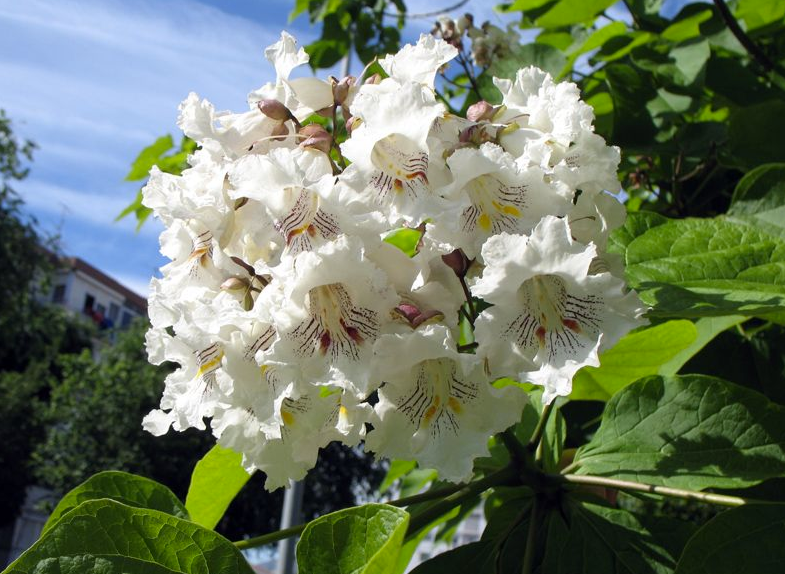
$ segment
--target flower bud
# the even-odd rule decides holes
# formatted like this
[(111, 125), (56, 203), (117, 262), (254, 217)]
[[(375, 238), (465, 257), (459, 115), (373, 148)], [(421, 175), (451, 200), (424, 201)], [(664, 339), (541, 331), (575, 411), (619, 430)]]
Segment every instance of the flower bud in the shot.
[(302, 127), (298, 130), (298, 134), (307, 138), (309, 137), (321, 135), (328, 132), (323, 127), (317, 123), (312, 123), (306, 125)]
[(282, 103), (274, 99), (265, 99), (257, 102), (257, 106), (261, 113), (274, 120), (280, 121), (282, 122), (290, 119), (292, 115), (289, 109)]
[(443, 262), (454, 271), (457, 276), (461, 278), (465, 276), (472, 262), (469, 260), (461, 249), (456, 249), (450, 253), (442, 256)]
[(362, 120), (356, 116), (351, 116), (346, 122), (345, 126), (348, 134), (351, 135), (352, 131), (362, 123)]
[(284, 123), (280, 123), (282, 124), (277, 125), (273, 128), (271, 132), (271, 136), (275, 139), (280, 141), (285, 139), (289, 134), (289, 128)]
[(338, 82), (335, 78), (331, 78), (333, 98), (336, 105), (342, 105), (348, 96), (350, 88), (354, 85), (355, 77), (351, 76), (346, 76)]
[(245, 279), (237, 277), (230, 277), (221, 284), (220, 289), (227, 291), (233, 291), (247, 289), (249, 286), (249, 282)]
[(300, 147), (316, 149), (329, 155), (333, 142), (332, 136), (322, 127), (317, 124), (309, 124), (301, 129), (299, 132), (301, 136), (306, 136), (306, 139), (300, 143)]
[(467, 15), (462, 16), (455, 21), (456, 30), (461, 36), (468, 29), (472, 27), (473, 23), (472, 16), (469, 14), (465, 14)]
[(363, 83), (367, 85), (372, 84), (379, 84), (382, 80), (382, 78), (380, 74), (376, 73), (366, 78), (366, 79)]
[(486, 101), (482, 100), (470, 106), (467, 110), (466, 115), (467, 119), (473, 122), (486, 121), (491, 119), (494, 114), (494, 107)]

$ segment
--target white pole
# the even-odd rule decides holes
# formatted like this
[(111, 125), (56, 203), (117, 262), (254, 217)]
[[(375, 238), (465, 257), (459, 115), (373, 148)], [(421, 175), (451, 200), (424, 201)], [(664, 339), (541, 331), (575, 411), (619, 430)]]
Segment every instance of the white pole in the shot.
[[(303, 481), (296, 481), (291, 484), (290, 488), (285, 491), (280, 528), (283, 529), (298, 525), (301, 521), (301, 511), (304, 489), (304, 485)], [(291, 537), (280, 540), (278, 544), (278, 562), (276, 574), (295, 574), (297, 570), (296, 566), (295, 551), (296, 544), (298, 537)]]

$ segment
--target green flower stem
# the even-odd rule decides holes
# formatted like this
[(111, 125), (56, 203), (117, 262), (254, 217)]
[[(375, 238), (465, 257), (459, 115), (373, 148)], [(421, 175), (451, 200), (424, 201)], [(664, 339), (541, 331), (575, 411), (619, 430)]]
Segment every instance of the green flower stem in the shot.
[(407, 506), (440, 498), (447, 496), (465, 487), (467, 485), (459, 484), (455, 484), (417, 494), (387, 502), (385, 503), (392, 506), (401, 507)]
[(547, 478), (556, 482), (605, 487), (625, 491), (643, 492), (684, 499), (696, 500), (712, 504), (735, 507), (747, 504), (765, 503), (766, 501), (719, 494), (660, 486), (610, 478), (586, 475), (566, 474), (559, 475), (547, 475)]
[(469, 311), (467, 318), (473, 328), (478, 314), (474, 305), (474, 302), (469, 288), (466, 282), (464, 277), (458, 276), (462, 288)]
[(263, 535), (247, 539), (234, 542), (234, 545), (241, 550), (257, 547), (273, 543), (283, 539), (298, 535), (305, 529), (307, 523), (303, 523), (292, 527)]
[(552, 401), (544, 406), (540, 418), (534, 431), (526, 447), (532, 452), (536, 450), (543, 436), (551, 411), (554, 409), (555, 401)]
[[(392, 506), (401, 507), (437, 499), (447, 500), (451, 495), (469, 490), (473, 495), (481, 492), (490, 487), (513, 478), (515, 474), (511, 468), (507, 468), (467, 485), (452, 485), (419, 494), (390, 501), (386, 503)], [(292, 527), (251, 538), (234, 542), (235, 546), (242, 550), (270, 544), (286, 538), (298, 535), (303, 531), (308, 523), (303, 523)], [(457, 503), (450, 505), (451, 509)]]
[(489, 488), (509, 483), (517, 482), (518, 470), (513, 466), (508, 466), (481, 479), (468, 484), (412, 517), (410, 521), (407, 533), (408, 538), (440, 516), (467, 500), (482, 493)]
[(519, 466), (526, 463), (530, 458), (530, 453), (520, 442), (515, 435), (510, 429), (508, 429), (498, 434), (498, 436), (504, 444), (515, 464)]

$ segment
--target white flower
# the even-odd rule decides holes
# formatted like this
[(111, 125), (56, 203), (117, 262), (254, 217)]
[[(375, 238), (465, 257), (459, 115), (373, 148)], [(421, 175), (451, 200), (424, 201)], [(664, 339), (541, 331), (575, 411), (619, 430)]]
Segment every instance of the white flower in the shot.
[(325, 154), (317, 150), (299, 149), (274, 149), (265, 155), (249, 155), (235, 162), (228, 176), (233, 188), (229, 194), (234, 199), (246, 198), (260, 202), (271, 220), (289, 254), (310, 250), (326, 241), (333, 240), (344, 231), (338, 209), (330, 205), (326, 197), (334, 183), (334, 178), (329, 160)]
[(503, 123), (516, 122), (523, 128), (532, 128), (548, 134), (554, 142), (565, 147), (576, 141), (583, 131), (592, 131), (592, 123), (594, 116), (592, 108), (580, 100), (580, 91), (574, 83), (567, 82), (555, 83), (549, 74), (533, 66), (518, 70), (515, 80), (494, 78), (494, 82), (503, 95), (503, 103), (508, 110), (497, 120)]
[(409, 82), (416, 82), (433, 89), (435, 77), (437, 70), (458, 55), (458, 50), (443, 40), (436, 38), (430, 34), (421, 34), (416, 45), (406, 44), (396, 55), (389, 55), (379, 60), (379, 64), (390, 77), (402, 83)]
[(347, 193), (346, 201), (360, 203), (367, 211), (380, 210), (386, 215), (391, 226), (396, 226), (402, 222), (417, 223), (443, 210), (445, 204), (433, 192), (429, 183), (429, 165), (433, 159), (427, 141), (432, 124), (444, 111), (444, 107), (436, 101), (431, 92), (416, 83), (399, 84), (389, 78), (378, 85), (362, 86), (351, 106), (352, 113), (361, 119), (360, 126), (353, 130), (351, 138), (342, 144), (341, 149), (345, 157), (354, 163), (339, 177)]
[(513, 157), (496, 144), (486, 142), (478, 148), (465, 148), (456, 150), (447, 161), (455, 180), (442, 193), (451, 197), (464, 195), (468, 197), (468, 205), (458, 217), (446, 212), (443, 217), (434, 220), (431, 235), (462, 249), (470, 259), (477, 256), (484, 241), (492, 235), (503, 232), (514, 233), (527, 233), (545, 214), (564, 215), (571, 206), (571, 194), (567, 188), (546, 182), (544, 172), (535, 166), (524, 170), (517, 166)]
[(283, 103), (300, 122), (316, 111), (333, 105), (333, 91), (330, 83), (313, 77), (306, 77), (290, 80), (289, 77), (293, 69), (309, 61), (309, 56), (302, 47), (298, 48), (296, 41), (288, 32), (282, 31), (280, 40), (265, 49), (265, 57), (276, 68), (276, 82), (269, 83), (248, 95), (248, 102), (252, 109), (256, 109), (256, 102), (267, 99), (274, 99)]
[(241, 114), (233, 114), (229, 112), (216, 112), (214, 107), (208, 100), (201, 100), (193, 91), (180, 105), (180, 116), (178, 120), (178, 125), (186, 135), (209, 149), (212, 144), (217, 144), (224, 155), (232, 159), (239, 157), (251, 146), (257, 141), (268, 139), (273, 130), (280, 123), (269, 118), (256, 108)]
[(416, 461), (424, 468), (436, 468), (442, 478), (455, 482), (467, 481), (471, 476), (474, 458), (488, 454), (487, 442), (491, 435), (505, 429), (519, 420), (527, 396), (514, 386), (499, 390), (489, 384), (481, 363), (475, 356), (457, 354), (454, 341), (447, 327), (432, 325), (405, 335), (387, 335), (377, 343), (378, 371), (385, 382), (379, 390), (379, 401), (374, 408), (374, 416), (371, 420), (374, 429), (366, 438), (366, 447), (380, 456)]
[(537, 226), (530, 237), (502, 234), (490, 238), (483, 247), (482, 254), (485, 265), (482, 277), (472, 286), (472, 293), (494, 305), (481, 313), (476, 322), (475, 336), (479, 343), (478, 354), (487, 358), (493, 375), (518, 377), (544, 386), (545, 402), (570, 393), (573, 374), (585, 365), (599, 366), (598, 349), (611, 345), (629, 331), (642, 323), (640, 317), (644, 309), (635, 292), (625, 292), (624, 281), (608, 273), (590, 273), (590, 267), (598, 252), (593, 244), (586, 246), (573, 241), (566, 220), (548, 216)]
[(620, 151), (618, 147), (606, 145), (605, 140), (600, 136), (591, 132), (583, 131), (578, 136), (577, 141), (567, 149), (555, 151), (550, 160), (554, 165), (553, 171), (556, 178), (564, 182), (574, 189), (580, 189), (586, 192), (597, 193), (604, 190), (616, 194), (620, 189), (620, 183), (617, 176), (617, 170), (620, 159)]
[(280, 339), (273, 347), (265, 360), (297, 364), (304, 379), (323, 384), (338, 384), (364, 398), (377, 386), (368, 369), (373, 343), (379, 336), (383, 324), (390, 321), (392, 310), (398, 302), (398, 297), (388, 281), (386, 275), (365, 257), (361, 241), (341, 236), (333, 242), (328, 243), (314, 251), (299, 253), (288, 268), (282, 265), (274, 270), (274, 279), (263, 295), (273, 316)]

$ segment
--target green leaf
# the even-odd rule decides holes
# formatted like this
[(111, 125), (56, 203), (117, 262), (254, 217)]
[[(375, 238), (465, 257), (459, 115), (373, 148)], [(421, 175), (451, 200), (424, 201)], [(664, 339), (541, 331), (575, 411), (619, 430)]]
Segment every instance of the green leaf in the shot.
[(700, 351), (719, 334), (731, 327), (746, 321), (749, 317), (730, 315), (722, 317), (708, 317), (697, 320), (694, 324), (696, 332), (696, 337), (693, 342), (681, 351), (676, 354), (671, 360), (661, 365), (657, 374), (665, 376), (675, 375), (682, 367), (688, 361)]
[(307, 525), (297, 546), (297, 561), (300, 574), (384, 574), (393, 572), (407, 530), (409, 515), (406, 511), (385, 504), (369, 504), (335, 512), (318, 518)]
[(718, 515), (702, 527), (687, 544), (676, 569), (676, 574), (738, 574), (744, 572), (759, 574), (776, 574), (785, 571), (785, 505), (771, 505), (753, 504), (732, 509)]
[(562, 51), (550, 45), (542, 43), (529, 43), (531, 44), (511, 46), (510, 55), (503, 59), (495, 59), (487, 70), (487, 74), (493, 77), (510, 79), (514, 79), (521, 68), (532, 65), (536, 66), (555, 76), (561, 71), (567, 61)]
[(733, 314), (752, 315), (782, 310), (785, 306), (785, 241), (750, 226), (723, 219), (687, 219), (669, 221), (646, 230), (646, 225), (627, 228), (644, 232), (632, 240), (623, 236), (613, 249), (619, 249), (627, 241), (625, 253), (627, 278), (631, 287), (637, 290), (643, 301), (652, 306), (651, 315), (693, 317), (729, 315)]
[(739, 109), (731, 114), (729, 122), (729, 141), (727, 162), (734, 166), (744, 168), (751, 168), (768, 163), (781, 162), (785, 156), (785, 102), (778, 99), (764, 102)]
[(168, 134), (160, 137), (152, 144), (142, 150), (134, 161), (131, 168), (125, 179), (128, 181), (135, 181), (145, 179), (148, 175), (150, 170), (167, 151), (171, 150), (174, 146), (174, 142), (172, 136)]
[(739, 182), (736, 187), (728, 214), (733, 219), (740, 220), (762, 227), (771, 233), (779, 234), (785, 239), (785, 163), (774, 163), (759, 166), (746, 174)]
[(785, 407), (774, 404), (761, 394), (720, 379), (698, 375), (687, 375), (679, 377), (648, 377), (625, 388), (612, 398), (607, 405), (599, 429), (589, 443), (578, 450), (575, 459), (579, 474), (588, 474), (698, 490), (709, 488), (736, 488), (752, 485), (785, 472)]
[(662, 32), (661, 37), (666, 40), (678, 42), (696, 37), (700, 35), (700, 24), (712, 18), (712, 9), (702, 10), (683, 19), (676, 21), (670, 25)]
[(785, 16), (785, 4), (781, 2), (773, 2), (770, 0), (738, 0), (735, 15), (736, 17), (745, 21), (747, 30), (750, 31), (777, 22), (781, 23)]
[(653, 86), (653, 81), (650, 76), (629, 65), (616, 63), (606, 66), (604, 70), (609, 90), (614, 103), (613, 118), (612, 144), (631, 147), (648, 144), (653, 140), (656, 130), (651, 117), (645, 106), (646, 102), (657, 97), (657, 93)]
[(111, 499), (130, 506), (157, 510), (184, 519), (189, 519), (188, 511), (170, 489), (161, 484), (146, 478), (119, 471), (105, 471), (92, 476), (86, 481), (72, 490), (63, 497), (52, 512), (44, 527), (42, 532), (46, 533), (61, 519), (79, 505), (87, 501), (99, 499)]
[(238, 550), (230, 542), (219, 535), (192, 523), (159, 511), (128, 506), (109, 499), (86, 501), (64, 516), (38, 541), (5, 570), (5, 574), (59, 573), (66, 574), (88, 573), (161, 574), (206, 574), (214, 572), (252, 574), (252, 570)]
[(567, 74), (579, 56), (592, 50), (599, 48), (612, 38), (626, 34), (627, 30), (626, 24), (622, 22), (614, 22), (595, 31), (575, 50), (570, 52), (568, 60), (566, 64), (559, 75), (560, 78)]
[(628, 213), (627, 217), (623, 226), (613, 231), (609, 239), (608, 252), (624, 255), (630, 243), (638, 237), (643, 235), (651, 229), (667, 223), (669, 219), (656, 213), (644, 211), (635, 213)]
[(562, 0), (542, 16), (537, 19), (536, 24), (540, 27), (560, 27), (592, 20), (595, 16), (615, 3), (616, 0)]
[(654, 34), (647, 32), (632, 32), (612, 38), (604, 44), (602, 48), (593, 58), (597, 60), (607, 62), (618, 60), (626, 56), (636, 48), (647, 44), (653, 41), (657, 38)]
[(422, 563), (412, 570), (410, 574), (474, 574), (495, 572), (495, 558), (497, 551), (496, 542), (484, 541), (479, 541), (460, 546), (442, 553)]
[(250, 474), (242, 467), (242, 454), (216, 444), (196, 465), (194, 469), (186, 498), (185, 506), (194, 522), (212, 530), (223, 516), (231, 502), (250, 478)]
[(504, 11), (508, 12), (515, 11), (526, 11), (535, 9), (545, 5), (552, 0), (515, 0), (511, 5), (505, 6)]
[(594, 573), (613, 574), (670, 574), (676, 561), (653, 538), (632, 513), (625, 510), (586, 503), (570, 501), (567, 507), (569, 518), (569, 535), (563, 541), (562, 553), (549, 557), (546, 549), (546, 558), (550, 566), (548, 572), (556, 574)]
[(392, 460), (386, 475), (379, 488), (379, 492), (383, 493), (389, 490), (392, 485), (400, 478), (416, 468), (416, 461), (412, 461)]
[(645, 376), (658, 374), (662, 366), (691, 345), (697, 337), (697, 332), (694, 324), (687, 320), (673, 320), (656, 326), (636, 331), (625, 336), (615, 345), (600, 355), (601, 367), (585, 367), (578, 372), (573, 380), (573, 390), (569, 398), (575, 400), (607, 400), (624, 387)]
[(410, 228), (404, 227), (392, 231), (384, 237), (384, 241), (399, 248), (403, 252), (410, 257), (416, 255), (418, 249), (418, 245), (422, 236), (422, 231), (415, 228)]

